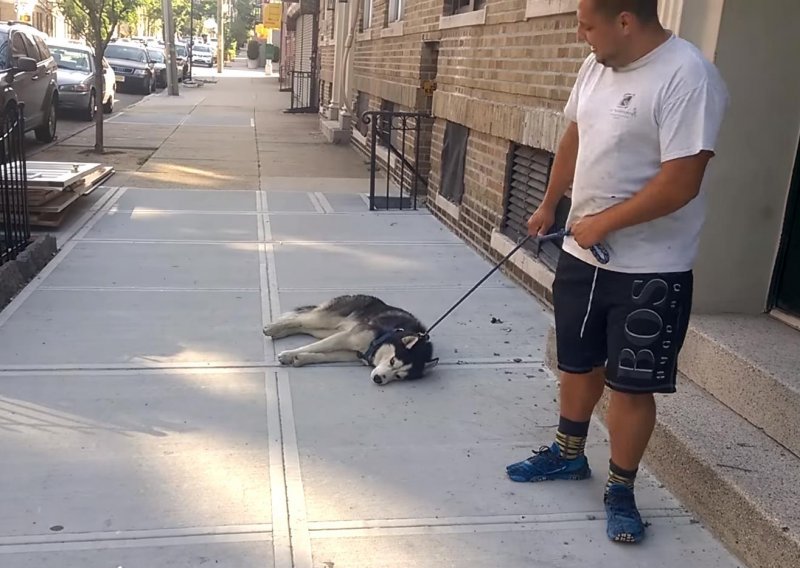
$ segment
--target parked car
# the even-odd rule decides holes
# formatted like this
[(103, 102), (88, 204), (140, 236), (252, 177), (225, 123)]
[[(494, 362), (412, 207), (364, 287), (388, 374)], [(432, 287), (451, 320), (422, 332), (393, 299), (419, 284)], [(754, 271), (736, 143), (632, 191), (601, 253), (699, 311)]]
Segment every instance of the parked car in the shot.
[(175, 43), (176, 59), (176, 66), (178, 70), (179, 81), (188, 77), (188, 71), (189, 63), (187, 46), (182, 43)]
[(192, 65), (205, 65), (211, 68), (216, 64), (216, 55), (207, 44), (195, 44), (191, 49)]
[(57, 83), (57, 65), (46, 44), (47, 36), (29, 24), (22, 22), (0, 22), (0, 83), (0, 108), (5, 115), (20, 103), (24, 103), (25, 131), (34, 130), (37, 139), (42, 142), (50, 142), (55, 139), (57, 122), (57, 109), (59, 98)]
[(154, 64), (154, 69), (156, 80), (156, 86), (160, 88), (167, 86), (167, 75), (166, 54), (162, 48), (158, 48), (148, 47), (148, 53)]
[(57, 78), (59, 94), (59, 108), (80, 111), (87, 120), (94, 120), (98, 97), (104, 112), (109, 113), (113, 111), (116, 89), (115, 75), (107, 61), (103, 59), (103, 89), (100, 97), (97, 96), (94, 77), (95, 73), (95, 56), (94, 51), (90, 46), (68, 42), (60, 42), (49, 38), (47, 45), (57, 64), (58, 69)]
[(114, 71), (116, 82), (122, 84), (123, 88), (134, 88), (141, 93), (148, 94), (156, 90), (156, 81), (154, 64), (149, 55), (147, 48), (137, 42), (129, 42), (121, 41), (110, 43), (107, 47), (104, 55)]

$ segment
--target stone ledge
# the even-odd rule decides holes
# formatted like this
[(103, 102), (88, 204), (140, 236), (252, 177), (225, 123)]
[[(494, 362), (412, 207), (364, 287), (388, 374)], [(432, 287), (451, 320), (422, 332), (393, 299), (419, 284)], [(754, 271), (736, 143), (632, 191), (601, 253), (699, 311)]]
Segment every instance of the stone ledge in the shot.
[(482, 8), (482, 9), (449, 16), (441, 16), (439, 22), (439, 30), (451, 29), (464, 27), (484, 25), (486, 20), (486, 7)]
[[(643, 463), (672, 492), (735, 554), (751, 568), (773, 568), (779, 566), (800, 566), (800, 478), (800, 459), (689, 380), (680, 375), (677, 394), (657, 396), (658, 410), (656, 426)], [(555, 334), (552, 325), (547, 339), (546, 362), (555, 373)], [(596, 410), (596, 417), (605, 422), (609, 399), (606, 392)]]
[(47, 264), (55, 255), (57, 251), (56, 238), (50, 235), (38, 237), (22, 252), (15, 259), (0, 266), (0, 308), (5, 307)]
[(560, 14), (576, 12), (578, 0), (527, 0), (526, 5), (526, 10), (525, 15), (526, 19)]
[(350, 139), (350, 134), (349, 130), (342, 128), (338, 120), (335, 121), (331, 120), (320, 120), (320, 124), (322, 132), (328, 142), (335, 144), (341, 144), (348, 143)]
[(689, 332), (680, 359), (680, 371), (720, 401), (800, 457), (800, 374), (800, 332), (768, 315), (754, 316), (730, 315), (693, 315)]

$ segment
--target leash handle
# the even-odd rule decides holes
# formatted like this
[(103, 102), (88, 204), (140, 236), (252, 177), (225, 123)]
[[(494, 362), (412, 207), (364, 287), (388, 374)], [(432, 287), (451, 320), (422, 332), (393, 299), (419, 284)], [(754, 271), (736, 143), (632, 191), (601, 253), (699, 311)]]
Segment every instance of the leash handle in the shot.
[[(533, 236), (527, 235), (479, 281), (450, 308), (430, 326), (424, 336), (429, 336), (430, 332), (449, 315), (485, 281)], [(606, 264), (610, 261), (610, 256), (607, 249), (599, 243), (591, 247), (591, 251), (600, 264)], [(561, 229), (561, 230), (542, 236), (537, 236), (537, 240), (542, 241), (550, 241), (558, 238), (562, 238), (571, 234), (568, 229)]]

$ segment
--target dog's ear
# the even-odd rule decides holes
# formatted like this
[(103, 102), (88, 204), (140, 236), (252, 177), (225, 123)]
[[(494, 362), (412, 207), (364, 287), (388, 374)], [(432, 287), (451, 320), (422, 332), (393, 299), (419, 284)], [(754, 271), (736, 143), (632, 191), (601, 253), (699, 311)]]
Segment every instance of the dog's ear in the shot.
[(425, 363), (424, 369), (427, 370), (431, 369), (437, 366), (439, 361), (438, 357), (430, 360)]
[(401, 339), (407, 349), (412, 349), (415, 344), (419, 341), (420, 337), (417, 335), (409, 335), (411, 336), (406, 336)]

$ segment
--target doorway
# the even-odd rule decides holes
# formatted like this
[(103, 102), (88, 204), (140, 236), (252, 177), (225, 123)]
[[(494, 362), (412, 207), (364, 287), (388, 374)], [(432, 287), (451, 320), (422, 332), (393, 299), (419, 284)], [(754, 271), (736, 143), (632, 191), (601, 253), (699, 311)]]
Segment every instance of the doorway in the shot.
[(793, 316), (800, 317), (800, 152), (798, 152), (788, 201), (783, 233), (776, 273), (774, 303), (775, 307)]

